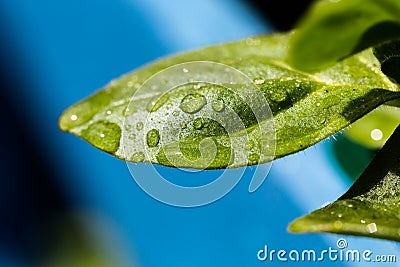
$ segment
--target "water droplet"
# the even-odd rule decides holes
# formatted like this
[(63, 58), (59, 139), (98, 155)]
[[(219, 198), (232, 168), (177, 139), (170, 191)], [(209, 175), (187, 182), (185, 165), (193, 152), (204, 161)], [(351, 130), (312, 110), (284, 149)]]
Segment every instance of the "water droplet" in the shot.
[(125, 124), (124, 126), (125, 130), (129, 132), (132, 128), (132, 125), (128, 124)]
[(373, 129), (370, 134), (371, 138), (376, 141), (380, 141), (383, 137), (383, 134), (381, 130), (379, 129)]
[(359, 221), (363, 224), (365, 224), (366, 221), (362, 219)]
[(255, 145), (254, 141), (253, 140), (249, 140), (248, 143), (248, 144), (245, 148), (249, 150), (253, 149)]
[(212, 109), (216, 111), (217, 112), (221, 112), (225, 107), (224, 101), (221, 99), (217, 99), (212, 101)]
[(231, 145), (229, 136), (222, 135), (222, 137), (221, 135), (218, 139), (217, 137), (217, 142), (221, 145), (226, 147), (230, 147)]
[(368, 231), (370, 232), (368, 233), (372, 233), (377, 232), (378, 228), (377, 230), (377, 225), (375, 223), (371, 223), (366, 226)]
[(169, 97), (169, 95), (167, 94), (165, 94), (160, 97), (157, 97), (153, 99), (153, 100), (149, 102), (146, 108), (147, 111), (150, 112), (154, 112), (158, 110), (160, 108), (168, 101)]
[(337, 216), (337, 217), (341, 218), (343, 216), (340, 212)]
[(100, 133), (100, 137), (103, 138), (105, 137), (105, 134), (104, 133)]
[(205, 97), (202, 95), (197, 93), (195, 94), (190, 94), (184, 97), (181, 102), (180, 105), (181, 110), (185, 112), (186, 113), (193, 113), (198, 112), (201, 108), (205, 106), (207, 102)]
[(127, 137), (131, 140), (135, 140), (136, 138), (136, 134), (131, 134)]
[(145, 157), (144, 153), (142, 152), (138, 152), (134, 153), (130, 159), (131, 161), (136, 162), (140, 162), (144, 161)]
[(193, 125), (195, 129), (199, 129), (198, 130), (203, 128), (203, 120), (200, 118), (196, 118), (194, 121)]
[(153, 130), (148, 131), (146, 137), (146, 141), (148, 146), (150, 147), (154, 147), (158, 145), (160, 137), (159, 135), (159, 131), (155, 129), (151, 129)]
[(325, 123), (326, 121), (326, 117), (323, 115), (321, 115), (318, 120), (318, 123), (321, 124)]
[(185, 73), (188, 73), (190, 71), (188, 69), (184, 68), (181, 70)]
[(76, 121), (78, 119), (77, 115), (71, 115), (70, 119), (73, 121)]
[(281, 102), (286, 100), (288, 96), (287, 97), (287, 92), (284, 90), (277, 89), (276, 91), (275, 89), (271, 95), (271, 100), (275, 101), (276, 102)]
[(138, 122), (136, 125), (136, 129), (139, 131), (143, 129), (143, 123), (142, 122)]
[(254, 82), (254, 84), (259, 85), (266, 83), (265, 82), (265, 80), (263, 79), (255, 79)]
[(106, 112), (107, 115), (111, 115), (112, 113), (112, 111), (108, 110)]
[(322, 103), (320, 103), (315, 104), (317, 105), (318, 108), (321, 104)]

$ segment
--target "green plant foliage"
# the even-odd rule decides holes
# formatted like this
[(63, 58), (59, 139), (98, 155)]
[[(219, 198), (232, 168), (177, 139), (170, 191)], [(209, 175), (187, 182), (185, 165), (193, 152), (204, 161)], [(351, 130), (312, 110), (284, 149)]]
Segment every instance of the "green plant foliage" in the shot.
[(289, 225), (289, 230), (293, 232), (329, 232), (334, 233), (365, 236), (400, 241), (400, 146), (398, 145), (400, 141), (400, 128), (398, 128), (378, 154), (349, 191), (333, 203), (296, 220)]
[(348, 138), (357, 143), (371, 149), (380, 149), (390, 137), (396, 128), (400, 123), (400, 108), (384, 105), (383, 105), (372, 111), (354, 123), (348, 128), (343, 132)]
[(392, 40), (400, 37), (400, 1), (394, 0), (326, 0), (322, 1), (316, 1), (299, 22), (292, 39), (288, 57), (290, 64), (297, 68), (308, 71), (314, 71), (328, 67), (343, 59), (368, 47), (376, 45), (388, 40)]
[[(274, 158), (268, 157), (261, 157), (263, 152), (260, 148), (264, 136), (260, 133), (259, 126), (274, 124), (276, 143), (275, 159), (306, 148), (326, 138), (342, 129), (385, 102), (400, 97), (399, 86), (386, 77), (380, 70), (380, 63), (369, 49), (350, 57), (328, 69), (312, 74), (295, 70), (285, 63), (290, 34), (275, 34), (266, 36), (256, 37), (229, 43), (207, 47), (202, 49), (165, 58), (157, 61), (125, 75), (113, 81), (104, 88), (67, 109), (59, 119), (60, 129), (76, 134), (95, 146), (119, 158), (130, 161), (145, 161), (170, 166), (214, 169), (259, 164)], [(273, 114), (273, 120), (257, 121), (253, 113), (240, 98), (235, 95), (235, 90), (247, 92), (246, 84), (219, 85), (195, 82), (182, 85), (164, 95), (156, 88), (128, 107), (132, 95), (148, 78), (159, 71), (171, 66), (189, 61), (212, 61), (222, 63), (237, 69), (248, 76), (260, 90), (267, 101)], [(147, 110), (156, 118), (163, 118), (178, 109), (182, 112), (174, 118), (185, 126), (179, 138), (179, 146), (166, 143), (162, 148), (159, 140), (165, 132), (161, 129), (154, 129), (144, 135), (152, 140), (146, 140), (148, 148), (157, 149), (156, 157), (148, 158), (142, 151), (126, 157), (121, 148), (121, 128), (128, 127), (134, 128), (137, 134), (132, 134), (132, 139), (139, 135), (146, 117), (141, 117)], [(248, 143), (243, 151), (232, 151), (228, 135), (220, 123), (210, 120), (196, 121), (189, 116), (183, 117), (182, 114), (195, 114), (208, 102), (212, 102), (213, 110), (222, 110), (227, 106), (240, 117), (245, 129), (238, 129), (234, 134), (238, 136), (248, 136)], [(185, 161), (171, 163), (165, 155), (166, 151), (172, 154), (182, 152), (186, 158), (192, 159), (190, 165)], [(209, 151), (216, 146), (217, 150), (212, 162), (195, 160), (201, 156), (201, 145), (204, 151)], [(136, 116), (137, 121), (136, 125), (122, 125), (127, 114)], [(232, 154), (244, 156), (248, 161), (231, 161)], [(221, 119), (226, 114), (221, 111)], [(139, 137), (136, 142), (143, 142)], [(172, 75), (171, 80), (177, 78)]]

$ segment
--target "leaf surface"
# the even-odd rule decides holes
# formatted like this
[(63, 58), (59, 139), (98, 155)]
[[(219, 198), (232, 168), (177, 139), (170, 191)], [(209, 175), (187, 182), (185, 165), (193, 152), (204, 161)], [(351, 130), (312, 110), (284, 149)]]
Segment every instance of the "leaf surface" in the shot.
[(288, 56), (288, 60), (290, 64), (301, 70), (314, 71), (326, 68), (333, 65), (337, 62), (353, 54), (386, 41), (400, 38), (400, 2), (396, 0), (339, 0), (335, 1), (329, 0), (324, 0), (315, 2), (299, 22), (296, 28), (295, 33), (291, 41), (291, 47)]
[[(315, 73), (301, 72), (290, 67), (286, 62), (288, 43), (291, 33), (248, 38), (243, 40), (208, 47), (160, 59), (112, 81), (102, 89), (68, 108), (61, 116), (59, 122), (60, 128), (81, 137), (96, 147), (124, 160), (135, 162), (145, 161), (170, 166), (214, 169), (258, 164), (302, 150), (326, 138), (342, 129), (385, 102), (399, 97), (399, 87), (385, 76), (380, 70), (380, 64), (370, 49), (353, 56), (323, 71)], [(164, 84), (156, 84), (138, 98), (131, 102), (132, 97), (148, 78), (162, 70), (177, 64), (194, 61), (208, 61), (221, 63), (236, 69), (247, 76), (252, 83), (238, 83), (218, 84), (197, 81), (182, 84), (164, 93), (164, 86), (180, 78), (184, 72), (170, 74)], [(248, 104), (258, 99), (249, 93), (255, 85), (268, 104), (273, 116), (260, 120)], [(214, 117), (202, 117), (202, 111), (212, 107), (214, 111), (219, 110)], [(236, 120), (240, 120), (236, 128), (227, 129), (226, 125)], [(271, 147), (266, 150), (264, 146), (266, 138)], [(271, 130), (266, 135), (261, 128)], [(240, 95), (248, 95), (246, 102)], [(233, 139), (240, 141), (235, 146)]]
[(289, 230), (293, 232), (327, 232), (387, 239), (400, 241), (400, 130), (399, 126), (385, 145), (380, 151), (360, 177), (350, 189), (350, 190), (336, 201), (324, 207), (296, 220), (290, 224)]

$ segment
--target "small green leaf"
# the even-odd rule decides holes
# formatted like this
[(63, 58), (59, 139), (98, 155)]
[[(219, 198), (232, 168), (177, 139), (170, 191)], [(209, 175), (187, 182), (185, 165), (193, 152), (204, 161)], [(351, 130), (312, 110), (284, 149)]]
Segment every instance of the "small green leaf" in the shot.
[(376, 45), (385, 41), (400, 38), (400, 1), (394, 0), (324, 0), (315, 2), (299, 22), (292, 38), (290, 50), (288, 56), (288, 61), (295, 67), (303, 70), (314, 71), (328, 67), (345, 58), (366, 48)]
[(327, 232), (343, 234), (363, 236), (400, 241), (400, 131), (400, 127), (398, 127), (391, 137), (360, 177), (354, 184), (347, 193), (340, 197), (337, 201), (296, 220), (289, 225), (289, 230), (293, 232)]
[[(326, 70), (316, 73), (299, 72), (285, 63), (289, 34), (275, 34), (266, 36), (255, 37), (229, 43), (207, 47), (202, 49), (165, 58), (157, 61), (125, 75), (113, 81), (101, 90), (67, 109), (60, 118), (59, 124), (61, 129), (75, 134), (86, 140), (96, 147), (124, 160), (138, 162), (143, 161), (170, 166), (214, 169), (259, 164), (302, 150), (326, 138), (347, 126), (383, 103), (400, 97), (399, 86), (388, 79), (380, 70), (380, 65), (371, 50), (364, 51), (345, 60)], [(181, 76), (190, 74), (187, 69), (170, 75), (165, 83), (155, 84), (136, 100), (131, 102), (132, 95), (143, 85), (148, 78), (162, 70), (177, 64), (195, 61), (211, 61), (225, 64), (238, 70), (250, 79), (250, 83), (230, 82), (223, 85), (205, 81), (185, 83), (170, 89), (167, 93), (162, 93), (168, 83), (179, 80)], [(260, 98), (253, 95), (251, 88), (256, 88), (269, 104), (273, 117), (259, 120), (249, 105), (252, 101), (257, 102)], [(269, 151), (264, 151), (263, 141), (273, 139), (276, 148), (274, 156)], [(215, 117), (202, 117), (197, 114), (208, 107), (214, 111)], [(231, 122), (235, 118), (241, 121), (236, 128), (228, 129), (224, 122)], [(230, 137), (235, 137), (244, 146), (238, 149), (234, 147)], [(152, 152), (151, 156), (138, 148), (142, 146)], [(125, 150), (122, 145), (124, 136), (129, 145)], [(272, 130), (268, 135), (259, 130), (263, 128)], [(239, 96), (239, 92), (250, 99), (246, 102)], [(148, 115), (151, 119), (151, 127), (147, 129)], [(169, 124), (157, 123), (167, 119)], [(229, 113), (234, 113), (237, 117), (228, 117)], [(211, 71), (210, 78), (215, 75)], [(131, 120), (124, 123), (127, 118)]]

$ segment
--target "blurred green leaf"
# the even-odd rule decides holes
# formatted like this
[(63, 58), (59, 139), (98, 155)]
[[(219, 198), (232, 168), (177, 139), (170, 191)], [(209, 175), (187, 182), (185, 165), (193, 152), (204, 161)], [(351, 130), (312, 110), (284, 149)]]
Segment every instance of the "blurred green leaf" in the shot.
[(287, 59), (289, 63), (299, 69), (307, 71), (315, 71), (326, 68), (347, 57), (364, 49), (381, 43), (385, 41), (400, 38), (400, 1), (394, 0), (322, 0), (315, 2), (299, 22), (290, 43), (290, 48)]
[[(208, 47), (195, 51), (164, 58), (125, 75), (113, 81), (101, 90), (67, 109), (60, 118), (59, 124), (61, 129), (76, 134), (95, 146), (122, 159), (135, 162), (144, 161), (175, 167), (214, 168), (236, 167), (266, 162), (272, 157), (262, 157), (263, 151), (260, 147), (263, 139), (270, 138), (262, 135), (259, 127), (273, 124), (276, 131), (276, 148), (275, 159), (306, 148), (326, 138), (347, 126), (386, 101), (400, 97), (399, 87), (381, 73), (378, 62), (370, 49), (343, 61), (326, 70), (313, 74), (297, 71), (285, 63), (289, 34), (274, 34)], [(195, 82), (182, 85), (164, 95), (156, 88), (133, 103), (127, 108), (133, 93), (152, 75), (168, 67), (190, 61), (212, 61), (226, 64), (246, 74), (260, 90), (269, 104), (274, 118), (258, 122), (249, 108), (235, 93), (239, 91), (250, 92), (247, 84), (219, 85)], [(187, 98), (201, 107), (207, 103), (223, 103), (237, 114), (245, 127), (234, 132), (236, 137), (248, 136), (249, 140), (246, 149), (233, 151), (226, 131), (221, 123), (205, 118), (201, 123), (192, 116), (197, 111), (186, 105)], [(171, 123), (178, 123), (184, 126), (178, 134), (169, 135), (161, 126), (150, 133), (143, 133), (143, 124), (150, 111), (154, 120), (168, 117), (174, 110), (183, 111), (175, 116)], [(152, 138), (151, 142), (147, 141), (147, 148), (157, 150), (156, 157), (148, 157), (142, 152), (126, 155), (121, 147), (122, 127), (128, 128), (132, 137), (132, 147), (144, 143), (143, 138)], [(206, 153), (216, 146), (217, 150), (213, 162), (196, 161), (201, 155), (201, 145)], [(172, 154), (180, 153), (192, 160), (189, 164), (184, 161), (171, 163), (165, 153)], [(161, 135), (164, 139), (179, 137), (179, 147), (168, 143), (161, 147), (159, 141)], [(127, 112), (135, 118), (137, 125), (123, 125)], [(178, 73), (170, 76), (171, 81), (182, 74)], [(221, 119), (229, 120), (225, 113), (221, 112)]]
[(400, 131), (399, 127), (356, 182), (345, 194), (336, 201), (303, 217), (297, 219), (289, 225), (289, 230), (293, 232), (327, 232), (380, 238), (400, 241)]
[(367, 147), (371, 149), (380, 149), (385, 143), (392, 134), (400, 122), (400, 108), (384, 105), (379, 107), (352, 124), (343, 132), (348, 138), (357, 143)]

